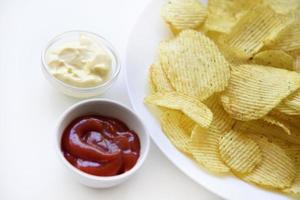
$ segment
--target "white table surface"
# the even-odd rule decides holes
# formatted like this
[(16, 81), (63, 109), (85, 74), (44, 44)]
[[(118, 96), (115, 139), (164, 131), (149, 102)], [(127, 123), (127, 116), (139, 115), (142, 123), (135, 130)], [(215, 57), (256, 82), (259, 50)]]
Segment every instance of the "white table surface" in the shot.
[[(102, 35), (112, 42), (118, 51), (124, 64), (127, 39), (139, 15), (150, 0), (0, 0), (0, 89), (1, 93), (0, 100), (0, 200), (31, 200), (90, 199), (122, 200), (147, 199), (159, 199), (186, 200), (207, 199), (212, 200), (220, 198), (193, 182), (171, 164), (153, 143), (148, 157), (145, 163), (135, 176), (127, 182), (114, 188), (102, 190), (91, 189), (81, 185), (71, 178), (57, 156), (54, 149), (55, 143), (54, 126), (59, 115), (68, 107), (79, 100), (67, 97), (52, 88), (42, 75), (40, 68), (40, 54), (47, 41), (57, 34), (69, 30), (79, 29), (91, 31)], [(103, 97), (114, 99), (130, 106), (124, 79), (124, 72), (123, 70), (117, 82)]]

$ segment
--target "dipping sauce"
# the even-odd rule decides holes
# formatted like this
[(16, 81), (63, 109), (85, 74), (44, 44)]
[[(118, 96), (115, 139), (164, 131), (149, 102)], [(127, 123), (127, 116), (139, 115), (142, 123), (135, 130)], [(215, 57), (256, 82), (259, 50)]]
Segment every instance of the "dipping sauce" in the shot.
[(72, 41), (64, 42), (54, 47), (47, 52), (46, 56), (46, 60), (50, 73), (57, 79), (67, 84), (72, 86), (84, 88), (95, 87), (106, 82), (109, 78), (111, 74), (112, 68), (112, 57), (108, 50), (95, 38), (83, 33), (79, 35), (77, 40)]
[(128, 128), (124, 123), (119, 120), (113, 118), (97, 115), (90, 115), (77, 118), (65, 129), (62, 137), (61, 148), (65, 158), (74, 166), (80, 170), (89, 174), (100, 176), (112, 176), (121, 174), (131, 169), (136, 163), (140, 154), (140, 142), (136, 133)]

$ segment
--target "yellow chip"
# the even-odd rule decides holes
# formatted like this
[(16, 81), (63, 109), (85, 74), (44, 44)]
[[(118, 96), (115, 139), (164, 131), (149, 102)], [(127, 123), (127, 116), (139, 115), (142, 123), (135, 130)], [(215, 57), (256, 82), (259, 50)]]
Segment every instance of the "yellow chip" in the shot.
[(268, 48), (279, 49), (286, 51), (295, 51), (300, 50), (300, 31), (299, 26), (300, 28), (300, 21), (295, 21), (297, 22), (292, 23), (280, 32), (278, 35), (271, 44), (268, 45)]
[(282, 69), (258, 65), (239, 65), (241, 66), (234, 67), (231, 73), (231, 78), (228, 86), (221, 98), (225, 110), (234, 118), (239, 120), (246, 121), (258, 119), (264, 116), (280, 103), (281, 101), (300, 87), (300, 77), (298, 73)]
[(205, 128), (209, 127), (213, 117), (212, 113), (208, 107), (204, 104), (198, 100), (194, 98), (174, 92), (169, 92), (171, 93), (166, 93), (162, 94), (158, 93), (157, 94), (151, 95), (145, 98), (145, 102), (151, 104), (153, 104), (171, 109), (179, 110), (181, 111), (201, 126)]
[(273, 116), (269, 115), (265, 116), (261, 119), (266, 122), (274, 125), (280, 128), (289, 135), (291, 135), (291, 129), (292, 129), (289, 125), (289, 124), (284, 121), (281, 120)]
[(233, 27), (231, 32), (222, 39), (224, 44), (228, 46), (228, 50), (232, 51), (239, 57), (246, 59), (250, 58), (262, 48), (266, 42), (273, 39), (283, 28), (287, 26), (286, 17), (280, 15), (276, 13), (271, 9), (267, 7), (258, 7), (251, 10), (239, 20), (239, 22)]
[(294, 60), (293, 67), (294, 65), (293, 70), (295, 71), (299, 73), (300, 73), (300, 55), (295, 57), (297, 58)]
[(251, 9), (255, 6), (261, 3), (261, 0), (250, 0), (252, 1), (244, 0), (209, 0), (208, 3), (208, 15), (207, 19), (205, 23), (205, 29), (211, 31), (215, 31), (225, 33), (229, 33), (232, 28), (238, 21), (246, 12), (246, 11)]
[(268, 137), (270, 136), (275, 137), (294, 144), (300, 144), (300, 136), (299, 131), (300, 129), (296, 127), (290, 125), (289, 127), (290, 131), (290, 135), (289, 135), (280, 127), (270, 123), (266, 122), (263, 120), (252, 120), (254, 121), (243, 122), (239, 121), (235, 123), (234, 128), (234, 130), (239, 131), (246, 133), (253, 134), (260, 134), (264, 135)]
[(159, 93), (168, 92), (174, 91), (174, 90), (168, 79), (166, 75), (162, 69), (159, 63), (154, 63), (156, 64), (151, 65), (150, 70), (150, 75), (152, 82), (155, 87), (155, 92), (161, 92)]
[(164, 19), (171, 27), (172, 31), (176, 33), (183, 30), (188, 29), (196, 29), (200, 27), (203, 23), (205, 20), (207, 16), (207, 12), (206, 7), (202, 5), (199, 1), (200, 0), (169, 0), (167, 4), (166, 4), (162, 7), (161, 14)]
[(267, 51), (263, 51), (256, 54), (253, 58), (254, 63), (261, 65), (265, 65), (274, 67), (281, 68), (289, 70), (294, 70), (293, 63), (294, 60), (292, 56), (288, 54), (281, 50), (265, 50)]
[(269, 6), (274, 10), (279, 13), (284, 14), (286, 14), (293, 10), (299, 6), (300, 6), (300, 1), (298, 0), (263, 0), (263, 2), (264, 4)]
[(250, 135), (259, 145), (262, 151), (263, 155), (262, 162), (258, 164), (254, 170), (248, 174), (243, 175), (239, 174), (240, 177), (245, 180), (262, 186), (281, 189), (289, 187), (292, 183), (296, 175), (296, 169), (292, 159), (291, 159), (281, 147), (271, 142), (265, 137), (261, 135)]
[(300, 90), (298, 90), (283, 100), (279, 106), (275, 108), (279, 111), (289, 115), (300, 115)]
[(258, 144), (253, 140), (243, 133), (235, 131), (230, 131), (222, 136), (219, 143), (219, 149), (221, 157), (226, 164), (234, 171), (240, 173), (248, 173), (252, 171), (262, 160), (262, 153)]
[(214, 115), (213, 121), (208, 129), (204, 129), (197, 125), (192, 132), (191, 140), (190, 151), (195, 159), (199, 164), (203, 166), (210, 171), (216, 173), (228, 173), (230, 170), (221, 159), (218, 148), (220, 138), (225, 132), (230, 130), (234, 122), (234, 121), (224, 110), (221, 105), (219, 101), (219, 95), (215, 95), (207, 99), (205, 103), (206, 103), (212, 111)]
[(283, 192), (293, 194), (300, 194), (300, 153), (299, 155), (300, 150), (300, 146), (290, 145), (285, 149), (288, 155), (294, 159), (294, 161), (296, 168), (296, 177), (293, 182), (291, 186), (283, 190)]
[(271, 115), (283, 121), (285, 121), (292, 125), (293, 126), (300, 129), (300, 115), (289, 115), (281, 112), (275, 109), (273, 110), (268, 114)]
[(194, 121), (192, 121), (189, 117), (185, 116), (182, 112), (173, 110), (169, 110), (165, 112), (161, 118), (161, 124), (163, 131), (169, 139), (174, 146), (180, 150), (185, 153), (190, 154), (189, 148), (191, 139), (190, 140), (191, 131), (195, 125)]
[(157, 92), (156, 86), (155, 85), (152, 79), (151, 74), (152, 73), (149, 73), (148, 80), (149, 85), (149, 89), (151, 94)]
[(172, 85), (178, 92), (199, 98), (200, 100), (204, 100), (216, 92), (223, 91), (227, 85), (230, 74), (230, 66), (220, 52), (217, 46), (207, 37), (203, 34), (199, 32), (191, 30), (187, 30), (181, 32), (176, 38), (162, 43), (160, 46), (160, 59), (163, 70), (165, 71)]

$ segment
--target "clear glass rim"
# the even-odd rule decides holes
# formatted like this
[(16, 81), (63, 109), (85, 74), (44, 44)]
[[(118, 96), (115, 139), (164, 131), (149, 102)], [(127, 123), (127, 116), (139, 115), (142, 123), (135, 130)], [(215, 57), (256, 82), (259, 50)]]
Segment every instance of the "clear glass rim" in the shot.
[[(42, 59), (42, 65), (45, 72), (50, 76), (52, 80), (61, 85), (67, 88), (78, 91), (84, 93), (92, 92), (99, 89), (109, 85), (113, 83), (113, 81), (118, 77), (121, 68), (120, 63), (119, 57), (115, 49), (111, 43), (108, 40), (101, 36), (95, 33), (87, 31), (81, 30), (70, 30), (72, 31), (67, 31), (60, 34), (56, 36), (48, 42), (45, 48), (43, 49), (42, 54), (41, 61)], [(50, 47), (62, 38), (69, 34), (73, 34), (71, 33), (79, 34), (81, 33), (93, 36), (94, 37), (101, 42), (108, 51), (112, 54), (113, 58), (115, 61), (115, 69), (109, 79), (103, 83), (99, 85), (92, 87), (88, 87), (86, 88), (74, 86), (66, 83), (56, 78), (50, 73), (48, 65), (46, 61), (46, 55)]]

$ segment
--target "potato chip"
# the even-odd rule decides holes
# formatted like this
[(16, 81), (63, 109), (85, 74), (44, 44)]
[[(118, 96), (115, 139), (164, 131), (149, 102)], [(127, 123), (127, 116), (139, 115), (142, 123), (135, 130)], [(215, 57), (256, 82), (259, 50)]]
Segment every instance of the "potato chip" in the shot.
[(276, 107), (277, 111), (278, 109), (279, 111), (289, 115), (300, 115), (300, 90), (298, 90), (283, 100), (280, 105)]
[(154, 63), (156, 64), (151, 65), (150, 70), (150, 74), (152, 82), (155, 87), (155, 92), (161, 92), (159, 93), (168, 92), (174, 91), (174, 89), (170, 83), (166, 75), (162, 69), (159, 63)]
[(286, 17), (276, 13), (271, 9), (267, 7), (258, 7), (251, 10), (239, 20), (239, 22), (232, 28), (231, 32), (222, 39), (224, 44), (228, 46), (228, 50), (230, 50), (234, 52), (236, 56), (246, 59), (250, 58), (262, 48), (268, 41), (273, 39), (283, 28), (287, 26)]
[(229, 33), (232, 28), (238, 21), (246, 12), (248, 10), (261, 3), (261, 0), (251, 0), (253, 1), (245, 0), (209, 0), (208, 3), (208, 16), (206, 21), (205, 22), (205, 29), (211, 31), (215, 31), (223, 33)]
[(300, 194), (300, 153), (299, 155), (300, 150), (300, 146), (290, 145), (286, 148), (285, 149), (288, 155), (294, 159), (294, 161), (296, 168), (296, 177), (293, 182), (291, 186), (287, 188), (284, 189), (283, 192), (294, 194)]
[(203, 166), (210, 171), (216, 173), (228, 173), (230, 170), (221, 159), (218, 148), (219, 144), (219, 141), (221, 137), (225, 132), (230, 130), (234, 122), (234, 120), (230, 117), (228, 115), (224, 110), (221, 105), (219, 101), (219, 96), (215, 95), (207, 99), (205, 103), (206, 103), (212, 111), (214, 115), (213, 121), (208, 129), (204, 129), (200, 126), (196, 126), (192, 132), (191, 139), (190, 151), (195, 159), (199, 164)]
[(202, 5), (199, 1), (200, 0), (169, 0), (167, 4), (166, 4), (162, 7), (161, 14), (165, 21), (171, 26), (171, 30), (176, 33), (183, 30), (188, 29), (196, 29), (200, 27), (203, 23), (205, 20), (207, 16), (207, 12), (206, 7)]
[(265, 65), (274, 67), (281, 68), (289, 70), (294, 70), (293, 64), (294, 60), (292, 56), (288, 54), (281, 50), (265, 50), (267, 51), (263, 51), (256, 54), (253, 58), (254, 63), (261, 65)]
[(300, 73), (300, 53), (298, 57), (297, 55), (296, 58), (294, 61), (293, 66), (293, 70), (299, 73)]
[(292, 159), (291, 159), (281, 147), (271, 142), (265, 137), (261, 135), (249, 135), (259, 144), (261, 151), (262, 149), (263, 156), (262, 160), (253, 171), (248, 174), (238, 174), (241, 178), (245, 180), (262, 186), (281, 189), (289, 187), (292, 183), (296, 176), (296, 169)]
[(195, 126), (195, 122), (190, 119), (189, 117), (185, 116), (182, 112), (174, 110), (167, 110), (169, 111), (165, 112), (161, 118), (161, 125), (164, 132), (174, 146), (180, 150), (185, 153), (190, 154), (189, 148), (191, 139), (190, 138), (191, 131), (194, 127)]
[(282, 30), (274, 40), (273, 42), (268, 45), (268, 48), (279, 49), (286, 51), (293, 51), (300, 50), (300, 28), (299, 30), (300, 25), (300, 21), (295, 21), (297, 22), (292, 23)]
[(235, 131), (230, 131), (222, 136), (219, 143), (219, 149), (221, 157), (226, 164), (234, 171), (240, 173), (248, 173), (252, 171), (262, 160), (262, 153), (258, 144), (253, 140), (243, 133)]
[(263, 0), (263, 4), (270, 6), (270, 7), (278, 13), (285, 14), (286, 14), (293, 10), (299, 6), (300, 6), (300, 1), (298, 0)]
[(208, 107), (204, 104), (198, 100), (194, 98), (174, 92), (169, 92), (171, 93), (166, 93), (162, 94), (158, 93), (157, 94), (151, 95), (145, 98), (145, 102), (148, 103), (153, 104), (171, 109), (179, 110), (181, 111), (201, 126), (205, 128), (209, 127), (213, 117), (212, 113)]
[(149, 72), (148, 81), (149, 85), (149, 89), (151, 94), (156, 92), (157, 90), (155, 84), (154, 84), (150, 73)]
[(179, 36), (172, 40), (164, 42), (160, 45), (160, 59), (163, 70), (165, 71), (172, 85), (178, 92), (199, 98), (200, 100), (204, 100), (216, 92), (223, 91), (227, 85), (230, 75), (230, 67), (228, 63), (221, 54), (217, 46), (207, 37), (203, 34), (199, 32), (190, 30), (180, 32)]
[(300, 129), (300, 115), (294, 115), (294, 116), (286, 114), (281, 112), (276, 109), (273, 110), (268, 114), (275, 117), (283, 121), (285, 121), (289, 123), (291, 125), (295, 127)]
[(264, 116), (280, 103), (283, 99), (300, 87), (300, 77), (298, 73), (282, 69), (258, 65), (241, 65), (237, 67), (234, 67), (231, 73), (231, 78), (228, 86), (221, 98), (225, 110), (234, 118), (239, 120), (246, 121), (258, 119)]
[(246, 122), (239, 121), (234, 124), (234, 130), (239, 131), (246, 133), (253, 134), (261, 134), (267, 136), (267, 137), (272, 136), (294, 144), (300, 144), (300, 135), (299, 130), (298, 128), (291, 125), (289, 126), (290, 134), (289, 136), (281, 127), (280, 127), (262, 120), (255, 120)]
[(266, 122), (274, 125), (280, 128), (289, 135), (291, 135), (291, 128), (287, 122), (286, 124), (286, 122), (279, 119), (273, 116), (269, 115), (265, 116), (261, 119)]

